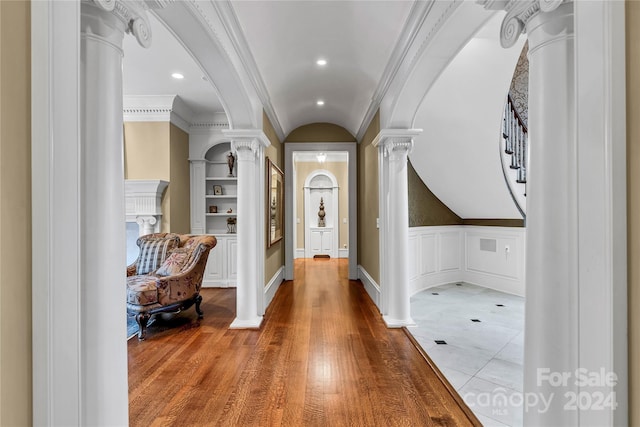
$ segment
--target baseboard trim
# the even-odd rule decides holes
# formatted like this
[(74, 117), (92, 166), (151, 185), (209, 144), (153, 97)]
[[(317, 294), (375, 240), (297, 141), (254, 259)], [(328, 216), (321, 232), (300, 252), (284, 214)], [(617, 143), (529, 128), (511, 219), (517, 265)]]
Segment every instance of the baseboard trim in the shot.
[(341, 248), (338, 251), (338, 257), (341, 258), (349, 258), (349, 249)]
[(281, 266), (274, 275), (265, 287), (264, 292), (264, 310), (266, 310), (270, 304), (274, 297), (281, 284), (284, 280), (284, 266)]
[(358, 265), (358, 279), (362, 282), (367, 293), (370, 297), (376, 306), (380, 309), (380, 287), (364, 268), (360, 265)]
[(305, 258), (305, 249), (303, 248), (297, 248), (295, 251), (295, 257), (296, 259), (301, 258)]

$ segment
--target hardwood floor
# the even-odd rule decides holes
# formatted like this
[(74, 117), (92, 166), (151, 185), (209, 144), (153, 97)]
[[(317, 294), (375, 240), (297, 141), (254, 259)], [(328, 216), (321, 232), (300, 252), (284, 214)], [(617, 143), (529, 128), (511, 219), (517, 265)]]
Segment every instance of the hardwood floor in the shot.
[(204, 320), (198, 321), (193, 309), (168, 320), (159, 319), (148, 330), (146, 341), (130, 340), (128, 344), (130, 419), (131, 426), (204, 425), (249, 426), (450, 426), (480, 425), (466, 413), (402, 330), (386, 328), (379, 313), (359, 282), (347, 280), (347, 260), (297, 260), (295, 267), (296, 280), (283, 283), (267, 312), (261, 330), (228, 330), (235, 313), (235, 289), (203, 289)]

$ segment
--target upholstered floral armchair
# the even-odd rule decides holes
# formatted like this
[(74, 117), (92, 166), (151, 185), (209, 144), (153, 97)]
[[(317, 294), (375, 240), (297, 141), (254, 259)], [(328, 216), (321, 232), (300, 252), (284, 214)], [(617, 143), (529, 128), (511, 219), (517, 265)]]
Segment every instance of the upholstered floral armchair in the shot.
[(145, 339), (147, 323), (152, 315), (162, 312), (180, 312), (194, 305), (200, 319), (203, 314), (200, 308), (202, 298), (199, 294), (209, 252), (217, 243), (215, 237), (206, 235), (182, 235), (167, 233), (157, 233), (140, 237), (137, 242), (140, 249), (140, 253), (136, 262), (127, 267), (127, 315), (134, 315), (139, 326), (138, 339)]

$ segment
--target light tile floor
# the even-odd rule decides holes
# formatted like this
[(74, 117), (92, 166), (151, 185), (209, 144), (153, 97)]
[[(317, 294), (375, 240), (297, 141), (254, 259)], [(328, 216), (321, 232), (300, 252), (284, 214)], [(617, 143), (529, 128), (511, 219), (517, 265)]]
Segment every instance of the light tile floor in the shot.
[[(521, 426), (523, 421), (521, 400), (523, 387), (524, 311), (524, 298), (465, 283), (453, 283), (427, 289), (411, 297), (411, 314), (417, 325), (409, 330), (467, 404), (484, 426)], [(445, 340), (447, 345), (437, 345), (434, 340)], [(471, 322), (476, 318), (481, 322)]]

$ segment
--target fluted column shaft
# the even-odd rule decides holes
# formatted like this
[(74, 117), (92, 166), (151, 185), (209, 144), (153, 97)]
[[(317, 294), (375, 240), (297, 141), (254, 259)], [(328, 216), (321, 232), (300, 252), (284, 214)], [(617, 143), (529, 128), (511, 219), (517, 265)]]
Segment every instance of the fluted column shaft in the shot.
[(382, 307), (383, 317), (388, 327), (402, 327), (414, 324), (410, 313), (409, 254), (408, 193), (407, 168), (408, 155), (413, 147), (413, 137), (420, 132), (416, 130), (383, 130), (374, 141), (374, 145), (378, 148), (379, 161), (380, 193), (380, 217), (381, 249), (380, 253), (381, 273), (381, 283), (383, 302)]
[(576, 203), (578, 186), (576, 168), (574, 48), (573, 19), (573, 3), (568, 3), (551, 12), (536, 14), (526, 25), (529, 42), (529, 104), (530, 166), (527, 187), (527, 226), (526, 311), (529, 315), (525, 327), (526, 348), (539, 350), (526, 352), (524, 364), (524, 390), (549, 396), (558, 395), (544, 414), (534, 410), (525, 412), (525, 422), (529, 425), (578, 425), (577, 412), (566, 410), (564, 394), (578, 392), (574, 379), (561, 386), (541, 378), (543, 368), (549, 372), (574, 373), (579, 364), (578, 351), (578, 291), (579, 287), (578, 266), (578, 207)]
[(264, 284), (264, 273), (261, 269), (262, 264), (259, 259), (264, 258), (263, 246), (265, 239), (261, 232), (260, 222), (265, 220), (265, 207), (260, 205), (261, 195), (265, 191), (260, 183), (264, 182), (259, 177), (260, 166), (264, 160), (264, 145), (263, 140), (259, 135), (243, 136), (238, 136), (235, 130), (225, 132), (232, 137), (231, 146), (232, 150), (236, 152), (238, 187), (237, 212), (238, 264), (237, 284), (236, 317), (230, 326), (232, 328), (259, 328), (263, 319), (260, 311), (261, 303), (258, 299), (262, 296)]

